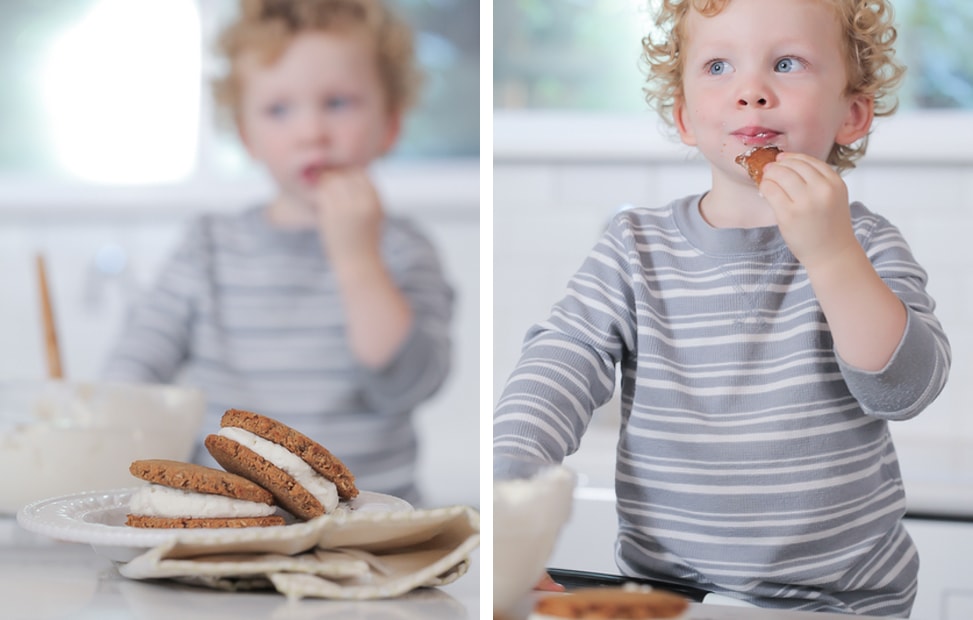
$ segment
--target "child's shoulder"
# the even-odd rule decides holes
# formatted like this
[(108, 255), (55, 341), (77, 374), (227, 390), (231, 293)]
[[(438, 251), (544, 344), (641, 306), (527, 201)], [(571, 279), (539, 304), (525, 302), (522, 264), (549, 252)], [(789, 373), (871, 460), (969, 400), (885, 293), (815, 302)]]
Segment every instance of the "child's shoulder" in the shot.
[(881, 231), (893, 229), (897, 231), (897, 227), (887, 218), (883, 215), (877, 212), (872, 210), (861, 202), (856, 201), (850, 203), (850, 213), (852, 224), (855, 229), (858, 236), (869, 236), (873, 234), (877, 231)]
[(190, 231), (208, 231), (252, 227), (258, 224), (263, 224), (269, 226), (269, 222), (265, 219), (266, 206), (253, 206), (242, 209), (223, 211), (208, 211), (195, 214), (186, 219), (186, 228)]
[(266, 217), (265, 207), (255, 206), (238, 210), (212, 211), (194, 214), (185, 220), (183, 231), (183, 244), (205, 251), (210, 251), (214, 248), (252, 248), (257, 246), (290, 245), (303, 242), (303, 238), (315, 238), (315, 231), (288, 231), (275, 228)]

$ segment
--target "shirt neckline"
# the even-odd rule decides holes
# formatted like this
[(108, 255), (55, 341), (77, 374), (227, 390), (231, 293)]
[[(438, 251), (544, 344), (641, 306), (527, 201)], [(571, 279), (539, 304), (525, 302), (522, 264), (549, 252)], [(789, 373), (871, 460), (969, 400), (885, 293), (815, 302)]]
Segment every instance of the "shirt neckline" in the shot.
[(689, 197), (676, 203), (673, 208), (673, 215), (676, 225), (690, 244), (706, 254), (716, 256), (769, 255), (781, 251), (786, 245), (777, 226), (746, 228), (717, 228), (708, 223), (701, 214), (700, 205), (705, 193)]

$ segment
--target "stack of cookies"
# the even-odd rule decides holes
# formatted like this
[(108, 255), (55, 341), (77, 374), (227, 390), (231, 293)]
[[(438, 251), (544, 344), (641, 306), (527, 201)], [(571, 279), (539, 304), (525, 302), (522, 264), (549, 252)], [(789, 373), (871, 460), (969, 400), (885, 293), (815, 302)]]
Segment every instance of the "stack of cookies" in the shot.
[(286, 521), (277, 508), (282, 508), (298, 519), (307, 520), (336, 511), (342, 500), (350, 500), (359, 495), (353, 475), (339, 459), (318, 443), (280, 422), (256, 413), (232, 409), (223, 414), (220, 432), (207, 436), (205, 447), (225, 471), (195, 464), (166, 460), (142, 460), (133, 462), (129, 470), (134, 476), (150, 483), (137, 491), (130, 500), (127, 526), (147, 528), (215, 528), (283, 525)]

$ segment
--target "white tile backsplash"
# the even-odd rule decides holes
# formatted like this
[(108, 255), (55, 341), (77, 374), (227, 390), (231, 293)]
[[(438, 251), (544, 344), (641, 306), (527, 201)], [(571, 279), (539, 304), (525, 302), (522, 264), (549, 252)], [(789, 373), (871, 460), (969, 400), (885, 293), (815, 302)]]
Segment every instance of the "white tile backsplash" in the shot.
[(546, 202), (550, 200), (556, 187), (555, 171), (547, 166), (535, 166), (528, 164), (509, 167), (507, 173), (502, 182), (495, 182), (493, 188), (493, 197), (494, 205), (503, 205), (504, 209), (514, 209), (524, 205), (528, 205), (539, 202)]
[(560, 204), (571, 209), (581, 209), (602, 208), (608, 205), (621, 205), (634, 202), (640, 202), (651, 196), (651, 179), (647, 178), (644, 167), (633, 164), (621, 164), (583, 165), (566, 164), (558, 167), (557, 171), (556, 196)]
[(698, 159), (693, 159), (682, 162), (658, 164), (651, 166), (655, 180), (653, 186), (656, 193), (646, 200), (646, 205), (662, 205), (692, 193), (698, 193), (710, 185), (711, 174), (708, 166), (705, 162)]

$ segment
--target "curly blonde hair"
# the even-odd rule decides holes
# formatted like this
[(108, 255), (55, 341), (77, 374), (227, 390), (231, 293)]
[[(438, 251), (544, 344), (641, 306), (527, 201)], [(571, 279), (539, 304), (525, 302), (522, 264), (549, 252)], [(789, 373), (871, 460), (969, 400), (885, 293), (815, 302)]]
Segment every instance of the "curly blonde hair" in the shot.
[[(873, 99), (875, 117), (892, 115), (898, 107), (898, 101), (894, 93), (906, 69), (895, 58), (894, 44), (897, 38), (893, 10), (889, 0), (820, 0), (830, 3), (843, 27), (848, 78), (845, 96), (865, 95)], [(647, 78), (644, 90), (646, 101), (659, 112), (666, 124), (674, 125), (673, 113), (676, 102), (683, 97), (683, 49), (685, 44), (687, 16), (691, 8), (708, 17), (721, 13), (731, 0), (651, 0), (656, 9), (655, 25), (658, 35), (649, 34), (642, 39), (642, 61), (646, 69)], [(855, 163), (867, 150), (868, 135), (854, 145), (834, 144), (827, 162), (841, 171), (855, 168)]]
[(374, 43), (379, 74), (384, 87), (387, 108), (391, 113), (402, 114), (415, 103), (422, 83), (422, 74), (416, 62), (412, 28), (381, 0), (240, 0), (239, 17), (223, 31), (217, 43), (218, 53), (228, 61), (229, 71), (213, 81), (213, 94), (221, 115), (238, 123), (242, 87), (241, 56), (255, 52), (262, 63), (274, 63), (298, 34), (309, 32), (361, 32), (369, 36)]

